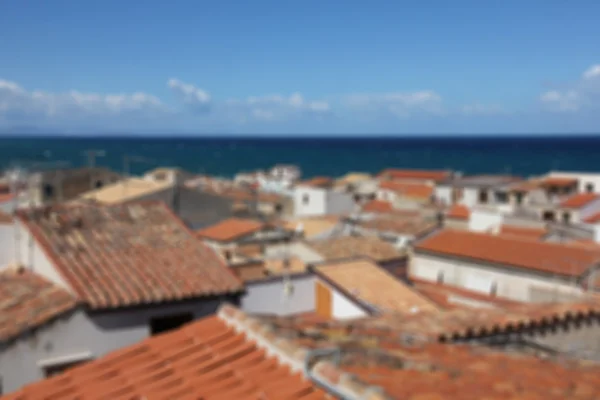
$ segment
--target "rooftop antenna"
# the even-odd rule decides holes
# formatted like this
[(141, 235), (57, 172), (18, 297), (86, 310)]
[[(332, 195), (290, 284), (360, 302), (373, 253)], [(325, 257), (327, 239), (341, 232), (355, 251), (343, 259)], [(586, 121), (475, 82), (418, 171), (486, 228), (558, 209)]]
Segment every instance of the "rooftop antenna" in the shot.
[(94, 172), (93, 171), (96, 165), (96, 158), (98, 157), (102, 157), (106, 154), (104, 150), (86, 150), (84, 153), (86, 154), (88, 162), (88, 166), (90, 170), (90, 190), (92, 190), (96, 189), (96, 183), (94, 178)]

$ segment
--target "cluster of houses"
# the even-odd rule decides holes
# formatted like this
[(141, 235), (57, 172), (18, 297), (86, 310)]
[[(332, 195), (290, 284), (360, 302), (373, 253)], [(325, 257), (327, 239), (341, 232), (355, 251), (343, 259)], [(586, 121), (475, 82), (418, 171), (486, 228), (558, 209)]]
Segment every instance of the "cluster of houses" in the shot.
[(551, 172), (538, 177), (466, 176), (453, 171), (387, 169), (376, 175), (353, 172), (344, 176), (303, 178), (295, 166), (279, 165), (268, 171), (240, 174), (233, 179), (199, 176), (174, 168), (158, 168), (138, 177), (124, 176), (104, 168), (66, 169), (40, 172), (18, 179), (8, 174), (0, 183), (0, 358), (0, 394), (2, 399), (329, 399), (566, 399), (600, 399), (600, 232), (600, 174)]

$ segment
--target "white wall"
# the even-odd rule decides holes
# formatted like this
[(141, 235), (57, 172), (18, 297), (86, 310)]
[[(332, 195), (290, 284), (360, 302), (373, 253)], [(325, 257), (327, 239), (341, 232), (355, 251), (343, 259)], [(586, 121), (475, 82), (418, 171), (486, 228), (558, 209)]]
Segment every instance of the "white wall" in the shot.
[(535, 302), (536, 300), (531, 292), (532, 288), (536, 288), (571, 294), (582, 294), (581, 290), (563, 281), (525, 271), (511, 270), (507, 268), (488, 266), (462, 260), (456, 260), (417, 253), (411, 261), (409, 268), (409, 275), (421, 279), (437, 282), (439, 272), (443, 273), (445, 283), (473, 290), (473, 286), (469, 287), (474, 280), (496, 282), (497, 288), (496, 296), (524, 302)]
[(284, 297), (284, 283), (282, 279), (246, 283), (246, 295), (242, 298), (241, 307), (244, 312), (251, 313), (259, 313), (281, 315), (288, 315), (300, 313), (311, 312), (315, 310), (315, 279), (313, 275), (304, 275), (300, 276), (292, 276), (290, 279), (294, 287), (293, 293), (288, 297)]
[(577, 223), (582, 221), (591, 216), (599, 212), (600, 212), (600, 199), (597, 199), (587, 204), (583, 207), (579, 209), (577, 213), (573, 213), (573, 216), (577, 216), (578, 220), (572, 221)]
[(469, 222), (469, 230), (479, 232), (484, 232), (499, 226), (502, 224), (503, 219), (503, 215), (499, 212), (489, 210), (473, 209), (471, 212)]
[(219, 301), (199, 301), (182, 304), (159, 306), (130, 310), (88, 314), (81, 310), (77, 310), (71, 315), (60, 319), (38, 330), (34, 333), (19, 339), (8, 347), (0, 348), (0, 374), (2, 378), (5, 392), (17, 391), (21, 386), (44, 378), (44, 370), (38, 364), (45, 360), (89, 354), (91, 358), (98, 358), (111, 351), (137, 343), (150, 335), (150, 318), (192, 312), (195, 318), (200, 318), (214, 313), (218, 309)]
[[(463, 197), (461, 203), (467, 206), (467, 207), (471, 207), (477, 205), (479, 202), (479, 189), (473, 188), (464, 188), (463, 191)], [(489, 200), (492, 201), (492, 199)]]
[(332, 317), (335, 319), (351, 319), (365, 317), (369, 315), (366, 312), (342, 294), (330, 287), (332, 295)]
[(326, 205), (325, 214), (331, 214), (336, 215), (348, 213), (353, 212), (356, 206), (354, 199), (352, 195), (347, 193), (330, 190), (327, 192), (326, 201), (327, 201)]
[(445, 204), (449, 205), (453, 203), (452, 198), (452, 194), (453, 190), (452, 187), (448, 186), (436, 186), (434, 191), (436, 199), (437, 199)]
[[(324, 189), (301, 186), (297, 186), (294, 191), (294, 213), (296, 217), (313, 216), (326, 215), (327, 199), (327, 191)], [(308, 195), (308, 202), (306, 205), (303, 201), (304, 195)]]
[(14, 263), (14, 259), (15, 233), (15, 229), (13, 224), (0, 224), (0, 269), (4, 267), (9, 264)]

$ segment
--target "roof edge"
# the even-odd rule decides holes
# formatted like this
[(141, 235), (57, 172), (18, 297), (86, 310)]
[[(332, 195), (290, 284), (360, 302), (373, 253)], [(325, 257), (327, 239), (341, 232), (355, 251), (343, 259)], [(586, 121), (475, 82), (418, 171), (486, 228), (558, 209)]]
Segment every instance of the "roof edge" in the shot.
[[(279, 337), (269, 325), (229, 304), (223, 304), (217, 312), (218, 317), (229, 326), (241, 333), (254, 342), (270, 356), (274, 357), (281, 363), (291, 368), (293, 372), (299, 372), (304, 374), (307, 363), (311, 358), (311, 350), (297, 345), (291, 340)], [(379, 400), (393, 400), (390, 396), (382, 392), (379, 387), (369, 385), (360, 381), (352, 375), (343, 371), (331, 361), (320, 361), (310, 368), (310, 372), (321, 382), (314, 382), (318, 385), (326, 385), (345, 395), (350, 399)]]

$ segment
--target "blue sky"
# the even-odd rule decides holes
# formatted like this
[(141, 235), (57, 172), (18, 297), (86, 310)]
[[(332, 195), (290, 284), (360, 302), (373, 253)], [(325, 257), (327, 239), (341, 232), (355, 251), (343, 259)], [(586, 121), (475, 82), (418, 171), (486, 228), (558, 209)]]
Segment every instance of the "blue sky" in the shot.
[(579, 0), (575, 3), (555, 0), (453, 1), (277, 1), (200, 1), (177, 0), (115, 1), (0, 1), (0, 128), (26, 125), (66, 132), (186, 132), (192, 134), (228, 133), (295, 134), (519, 133), (600, 132), (600, 23), (600, 1)]

